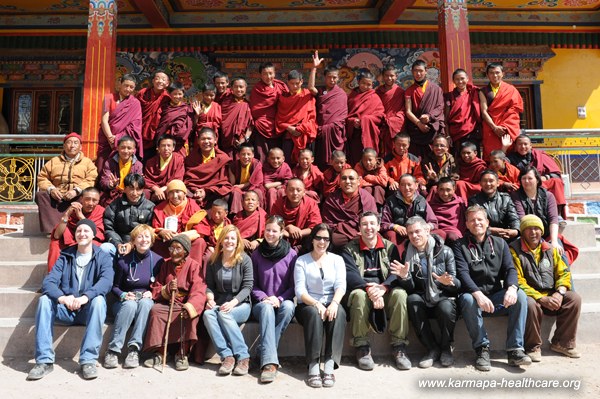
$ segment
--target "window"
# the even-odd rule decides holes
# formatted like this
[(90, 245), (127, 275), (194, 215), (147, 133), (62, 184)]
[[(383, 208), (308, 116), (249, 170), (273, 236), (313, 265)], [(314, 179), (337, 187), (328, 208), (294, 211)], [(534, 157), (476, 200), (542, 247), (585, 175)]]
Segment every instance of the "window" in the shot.
[(73, 130), (73, 110), (75, 94), (75, 89), (52, 89), (14, 89), (12, 99), (12, 107), (11, 132), (18, 134), (67, 134)]

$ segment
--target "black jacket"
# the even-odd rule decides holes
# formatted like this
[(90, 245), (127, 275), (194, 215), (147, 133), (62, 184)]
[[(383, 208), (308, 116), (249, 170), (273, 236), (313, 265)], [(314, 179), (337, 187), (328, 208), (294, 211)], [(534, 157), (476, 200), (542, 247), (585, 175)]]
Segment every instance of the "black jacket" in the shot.
[(115, 199), (105, 210), (103, 219), (104, 223), (106, 241), (114, 245), (126, 243), (130, 241), (130, 233), (137, 225), (142, 224), (152, 225), (153, 211), (155, 204), (143, 196), (140, 199), (137, 204), (130, 204), (124, 193), (120, 198)]
[(497, 192), (490, 198), (485, 193), (481, 192), (469, 198), (468, 207), (477, 204), (485, 208), (487, 213), (490, 224), (490, 227), (509, 229), (514, 229), (519, 231), (520, 227), (520, 220), (517, 214), (515, 206), (509, 194)]

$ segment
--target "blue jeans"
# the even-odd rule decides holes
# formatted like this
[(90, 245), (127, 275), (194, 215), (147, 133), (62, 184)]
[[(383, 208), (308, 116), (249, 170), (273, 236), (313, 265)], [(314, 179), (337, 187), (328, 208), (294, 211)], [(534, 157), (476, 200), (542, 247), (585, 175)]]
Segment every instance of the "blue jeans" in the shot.
[[(485, 313), (486, 316), (499, 316), (508, 315), (506, 350), (509, 351), (519, 349), (524, 350), (524, 334), (527, 315), (527, 295), (521, 290), (517, 290), (517, 302), (513, 305), (507, 308), (502, 307), (498, 308), (503, 302), (506, 290), (502, 289), (488, 297), (495, 306), (495, 310), (493, 314)], [(472, 341), (473, 350), (483, 346), (489, 346), (490, 342), (483, 324), (483, 313), (474, 297), (470, 293), (466, 293), (459, 296), (458, 301), (464, 321)]]
[(97, 296), (77, 311), (70, 311), (65, 306), (54, 301), (44, 294), (39, 299), (36, 315), (36, 348), (35, 357), (36, 363), (54, 363), (55, 359), (55, 354), (53, 348), (53, 325), (55, 321), (65, 325), (85, 325), (86, 327), (80, 350), (79, 364), (95, 364), (99, 356), (99, 353), (102, 342), (103, 326), (106, 316), (106, 299), (102, 296)]
[(149, 313), (154, 303), (151, 298), (143, 298), (139, 301), (133, 300), (129, 300), (115, 303), (113, 307), (113, 313), (115, 314), (114, 329), (111, 340), (108, 345), (108, 349), (117, 353), (121, 353), (125, 338), (128, 331), (133, 322), (133, 326), (127, 346), (129, 347), (134, 346), (138, 351), (141, 350), (146, 329)]
[(117, 254), (117, 250), (116, 246), (111, 243), (105, 242), (100, 245), (100, 249), (104, 252), (112, 256), (113, 260), (115, 258)]
[(240, 304), (227, 313), (220, 312), (218, 306), (212, 309), (203, 311), (203, 320), (209, 334), (217, 352), (221, 359), (230, 356), (235, 356), (237, 360), (249, 358), (248, 348), (245, 342), (239, 325), (247, 321), (251, 311), (251, 305), (246, 302)]
[(252, 313), (254, 317), (259, 323), (261, 341), (260, 342), (261, 368), (265, 365), (270, 364), (279, 365), (277, 351), (278, 345), (282, 334), (285, 330), (294, 316), (295, 306), (293, 302), (289, 300), (285, 300), (281, 303), (279, 308), (275, 308), (271, 304), (262, 302), (253, 306)]

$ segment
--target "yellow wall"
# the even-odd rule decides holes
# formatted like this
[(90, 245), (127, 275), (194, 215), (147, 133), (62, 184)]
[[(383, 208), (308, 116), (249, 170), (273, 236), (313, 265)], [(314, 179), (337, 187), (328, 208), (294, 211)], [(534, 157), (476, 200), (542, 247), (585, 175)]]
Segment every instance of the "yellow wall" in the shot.
[[(541, 86), (543, 125), (545, 129), (589, 128), (600, 128), (600, 50), (584, 49), (552, 49), (557, 54), (543, 65), (543, 71), (537, 76), (544, 82)], [(577, 119), (577, 106), (585, 106), (587, 111), (587, 119)]]

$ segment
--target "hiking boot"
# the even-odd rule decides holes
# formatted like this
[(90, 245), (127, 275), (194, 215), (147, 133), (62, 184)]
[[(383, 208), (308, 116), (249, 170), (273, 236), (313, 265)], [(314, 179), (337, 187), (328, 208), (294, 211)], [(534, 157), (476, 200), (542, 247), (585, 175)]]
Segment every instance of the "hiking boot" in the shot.
[(491, 364), (490, 360), (489, 347), (483, 346), (476, 349), (477, 357), (475, 361), (475, 368), (480, 371), (491, 371)]
[(526, 352), (527, 356), (529, 356), (532, 362), (541, 362), (542, 358), (540, 349), (535, 349), (537, 350), (534, 350)]
[(439, 350), (429, 350), (429, 351), (419, 362), (418, 367), (421, 368), (428, 368), (432, 366), (434, 362), (438, 360), (440, 356), (440, 354)]
[(137, 348), (133, 346), (129, 348), (128, 354), (125, 360), (124, 361), (123, 367), (126, 368), (135, 368), (139, 366), (139, 352)]
[(412, 365), (410, 360), (406, 354), (406, 344), (401, 344), (393, 347), (392, 349), (392, 353), (395, 363), (396, 367), (401, 370), (407, 370), (411, 369)]
[(268, 364), (264, 366), (263, 367), (261, 371), (260, 380), (261, 383), (270, 383), (274, 381), (278, 371), (277, 366), (278, 365), (272, 364)]
[(82, 364), (81, 367), (82, 377), (87, 380), (95, 379), (98, 375), (97, 368), (95, 363), (90, 363), (88, 364)]
[(508, 363), (510, 366), (516, 366), (529, 365), (532, 363), (532, 359), (522, 350), (521, 349), (517, 349), (517, 350), (508, 351), (507, 353)]
[(233, 371), (233, 375), (241, 376), (244, 375), (248, 374), (250, 358), (243, 358), (245, 359), (238, 360), (238, 361)]
[(452, 353), (452, 349), (444, 349), (446, 350), (442, 350), (440, 357), (440, 362), (443, 367), (449, 367), (453, 365), (454, 363), (454, 358)]
[(356, 358), (358, 365), (359, 369), (364, 370), (373, 370), (374, 366), (374, 362), (371, 353), (370, 347), (368, 345), (364, 345), (356, 348)]
[(109, 369), (116, 368), (118, 365), (118, 354), (115, 352), (111, 350), (107, 350), (104, 359), (103, 367)]
[(559, 353), (571, 358), (579, 358), (581, 357), (581, 353), (575, 348), (566, 348), (562, 346), (559, 344), (551, 344), (550, 349), (555, 352)]
[(154, 353), (150, 358), (144, 361), (143, 366), (148, 368), (159, 367), (162, 365), (162, 357), (159, 353)]
[(224, 358), (218, 371), (219, 376), (220, 375), (229, 375), (233, 371), (235, 364), (235, 360), (233, 356), (228, 356)]
[(27, 376), (27, 380), (37, 380), (41, 379), (48, 374), (53, 371), (53, 364), (51, 363), (37, 363), (30, 371)]
[(189, 368), (189, 364), (187, 356), (178, 354), (177, 355), (176, 353), (174, 363), (175, 361), (175, 370), (179, 371), (183, 371), (188, 369)]

